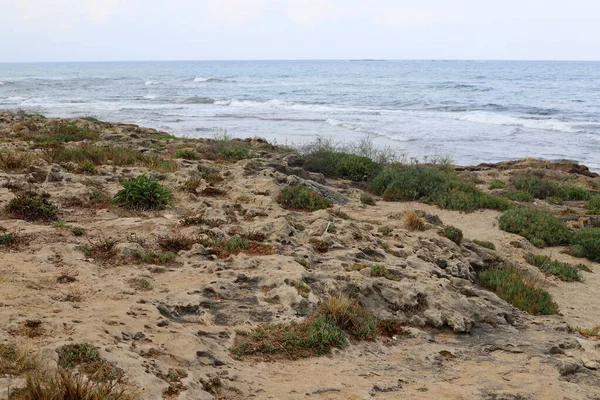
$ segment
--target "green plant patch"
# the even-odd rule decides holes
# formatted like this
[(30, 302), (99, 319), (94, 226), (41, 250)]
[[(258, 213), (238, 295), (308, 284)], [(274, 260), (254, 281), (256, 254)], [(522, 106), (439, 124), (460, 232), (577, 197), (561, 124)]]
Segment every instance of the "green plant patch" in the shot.
[(600, 228), (587, 228), (576, 232), (573, 234), (571, 242), (572, 247), (571, 254), (578, 257), (585, 257), (592, 261), (600, 262)]
[(287, 209), (310, 211), (314, 211), (331, 207), (332, 201), (320, 195), (313, 189), (298, 184), (294, 186), (289, 186), (282, 189), (277, 199), (278, 203)]
[(519, 309), (533, 315), (553, 315), (558, 312), (558, 308), (551, 295), (546, 290), (535, 288), (524, 283), (516, 271), (505, 269), (489, 269), (491, 270), (482, 271), (479, 276), (481, 282), (484, 286), (493, 291), (502, 299)]
[(572, 235), (571, 231), (557, 218), (546, 212), (538, 210), (526, 208), (512, 209), (502, 214), (499, 219), (499, 226), (501, 230), (512, 233), (518, 234), (524, 237), (537, 247), (564, 245), (569, 243)]
[(152, 179), (146, 175), (140, 175), (137, 177), (122, 183), (124, 188), (113, 197), (113, 202), (125, 208), (143, 211), (156, 210), (162, 210), (168, 207), (172, 202), (173, 197), (172, 192), (157, 181)]
[(596, 196), (589, 200), (587, 208), (588, 208), (588, 214), (596, 215), (600, 215), (600, 196)]
[(445, 237), (449, 239), (458, 245), (460, 245), (462, 241), (463, 237), (463, 232), (461, 229), (451, 226), (446, 226), (442, 231), (442, 233)]
[(525, 191), (517, 190), (519, 191), (513, 191), (506, 194), (507, 198), (513, 201), (522, 202), (532, 202), (534, 201), (534, 197), (529, 193)]
[(28, 221), (53, 221), (58, 219), (58, 208), (49, 201), (47, 197), (38, 195), (30, 192), (28, 193), (22, 194), (11, 200), (5, 208), (11, 218), (27, 220)]
[(442, 208), (464, 211), (472, 211), (483, 208), (503, 210), (510, 208), (510, 203), (507, 199), (483, 193), (472, 184), (459, 178), (453, 170), (436, 166), (412, 165), (411, 166), (389, 167), (380, 172), (373, 180), (371, 186), (374, 193), (381, 196), (388, 201), (420, 201), (437, 205)]
[(530, 254), (525, 257), (525, 259), (528, 263), (540, 269), (544, 273), (558, 277), (560, 280), (568, 282), (582, 282), (583, 278), (579, 268), (570, 264), (561, 262), (542, 255), (536, 255)]
[(230, 350), (234, 356), (239, 358), (250, 357), (259, 357), (268, 361), (282, 359), (297, 359), (318, 356), (328, 354), (334, 348), (343, 348), (347, 346), (349, 337), (358, 340), (373, 340), (377, 333), (377, 325), (371, 314), (367, 312), (358, 304), (345, 298), (332, 298), (327, 301), (312, 315), (300, 323), (276, 324), (261, 325), (248, 333), (238, 333), (233, 346)]
[(496, 179), (492, 181), (489, 187), (490, 190), (502, 189), (505, 188), (506, 185), (503, 181)]
[(492, 250), (496, 250), (496, 247), (494, 243), (487, 241), (483, 241), (475, 239), (474, 238), (473, 242), (478, 245), (485, 248)]

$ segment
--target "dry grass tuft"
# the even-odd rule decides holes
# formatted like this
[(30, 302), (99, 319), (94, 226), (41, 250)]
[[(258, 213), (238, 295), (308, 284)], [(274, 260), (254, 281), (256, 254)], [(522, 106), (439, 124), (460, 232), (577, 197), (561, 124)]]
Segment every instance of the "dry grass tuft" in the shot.
[(426, 221), (414, 210), (410, 210), (405, 213), (404, 220), (406, 229), (410, 231), (422, 231), (426, 230)]

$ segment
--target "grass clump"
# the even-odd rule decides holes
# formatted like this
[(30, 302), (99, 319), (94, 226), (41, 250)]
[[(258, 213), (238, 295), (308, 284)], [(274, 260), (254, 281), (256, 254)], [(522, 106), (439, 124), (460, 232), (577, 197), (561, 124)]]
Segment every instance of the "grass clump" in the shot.
[(87, 379), (87, 377), (75, 374), (70, 371), (64, 370), (59, 370), (54, 375), (42, 374), (37, 374), (28, 376), (25, 383), (25, 387), (14, 390), (10, 396), (10, 400), (134, 400), (136, 397), (123, 388), (120, 381), (110, 382), (100, 382)]
[(58, 208), (48, 200), (47, 196), (42, 196), (31, 192), (27, 192), (19, 195), (15, 198), (11, 200), (5, 208), (11, 218), (27, 220), (28, 221), (53, 221), (58, 219)]
[(59, 122), (51, 127), (49, 132), (44, 135), (40, 135), (32, 137), (33, 141), (40, 142), (51, 144), (54, 143), (64, 143), (88, 140), (98, 140), (99, 137), (98, 133), (93, 131), (86, 127), (80, 127), (74, 122)]
[(570, 331), (574, 333), (578, 333), (585, 337), (590, 337), (594, 338), (600, 336), (600, 326), (596, 326), (598, 327), (590, 328), (574, 327), (570, 327)]
[(575, 266), (552, 259), (546, 256), (529, 254), (524, 258), (528, 263), (538, 268), (546, 274), (555, 276), (563, 281), (570, 282), (582, 282), (583, 278), (581, 275), (580, 269)]
[(294, 186), (290, 186), (283, 188), (277, 199), (278, 203), (287, 209), (310, 211), (314, 211), (331, 207), (332, 201), (318, 194), (318, 192), (313, 189), (298, 184)]
[(367, 194), (362, 194), (360, 197), (360, 199), (361, 203), (367, 205), (372, 206), (376, 205), (375, 199), (371, 196)]
[(535, 288), (526, 284), (515, 270), (509, 269), (489, 269), (491, 270), (482, 271), (479, 276), (481, 282), (484, 286), (493, 291), (502, 299), (519, 309), (533, 315), (555, 315), (558, 311), (558, 307), (553, 301), (552, 297), (546, 290)]
[(306, 358), (328, 354), (334, 348), (344, 348), (348, 343), (348, 337), (358, 340), (373, 340), (377, 332), (377, 325), (371, 314), (367, 312), (357, 303), (345, 297), (332, 297), (323, 303), (315, 313), (305, 320), (299, 323), (261, 325), (250, 332), (237, 335), (234, 345), (231, 349), (232, 354), (240, 358), (249, 357), (259, 357), (269, 360)]
[(463, 231), (460, 229), (453, 226), (446, 226), (441, 232), (444, 236), (454, 242), (455, 244), (460, 245), (462, 241), (463, 237)]
[(24, 351), (20, 348), (13, 344), (0, 343), (0, 374), (5, 375), (19, 375), (33, 368), (34, 364)]
[(454, 171), (439, 166), (411, 165), (407, 166), (386, 168), (374, 178), (371, 187), (374, 192), (389, 201), (420, 201), (435, 204), (442, 208), (464, 211), (472, 211), (483, 208), (503, 210), (510, 208), (510, 203), (506, 199), (481, 192), (474, 185), (459, 178)]
[(177, 159), (196, 160), (199, 158), (199, 155), (194, 151), (190, 149), (183, 149), (176, 152), (173, 157)]
[(89, 364), (98, 361), (100, 358), (97, 348), (95, 346), (85, 343), (80, 344), (71, 344), (61, 347), (58, 353), (59, 357), (58, 364), (60, 367), (73, 368), (78, 365), (85, 364)]
[(510, 233), (518, 234), (529, 240), (534, 246), (539, 247), (552, 246), (568, 244), (571, 238), (571, 233), (559, 219), (546, 212), (538, 210), (526, 208), (508, 210), (499, 217), (499, 225), (500, 229)]
[(588, 211), (586, 212), (589, 214), (596, 215), (600, 215), (600, 196), (595, 196), (589, 200), (587, 207)]
[(574, 233), (571, 242), (572, 247), (571, 254), (578, 257), (585, 257), (592, 261), (600, 262), (600, 228), (586, 228)]
[(7, 233), (5, 234), (0, 234), (0, 246), (9, 246), (17, 242), (18, 238), (18, 236), (14, 234)]
[(32, 156), (28, 153), (23, 152), (19, 152), (9, 151), (11, 152), (0, 151), (0, 169), (6, 172), (10, 172), (19, 171), (24, 169), (30, 166), (32, 161)]
[(113, 202), (126, 208), (144, 211), (153, 210), (162, 210), (171, 204), (173, 196), (171, 191), (155, 180), (145, 175), (139, 175), (138, 177), (121, 183), (125, 187), (114, 196)]
[(127, 281), (127, 282), (130, 287), (135, 290), (144, 292), (153, 290), (153, 286), (151, 282), (144, 278), (132, 278)]
[(506, 184), (502, 181), (498, 179), (496, 179), (492, 181), (489, 187), (490, 190), (501, 189), (505, 188)]
[(171, 252), (160, 253), (150, 252), (139, 252), (135, 254), (135, 258), (141, 262), (151, 264), (168, 264), (174, 262), (176, 258), (175, 254)]
[(475, 239), (476, 240), (473, 240), (474, 243), (482, 247), (492, 250), (496, 250), (496, 247), (494, 243), (487, 241), (483, 241)]
[(426, 228), (426, 222), (415, 210), (410, 210), (405, 213), (404, 218), (404, 223), (406, 228), (410, 231), (424, 231)]
[(59, 163), (74, 162), (80, 164), (89, 163), (95, 166), (105, 165), (124, 166), (135, 166), (146, 167), (163, 173), (174, 172), (178, 170), (178, 164), (174, 160), (166, 158), (158, 154), (152, 154), (142, 153), (124, 146), (100, 146), (92, 144), (81, 144), (71, 147), (66, 147), (60, 144), (56, 144), (45, 148), (44, 157), (48, 162)]

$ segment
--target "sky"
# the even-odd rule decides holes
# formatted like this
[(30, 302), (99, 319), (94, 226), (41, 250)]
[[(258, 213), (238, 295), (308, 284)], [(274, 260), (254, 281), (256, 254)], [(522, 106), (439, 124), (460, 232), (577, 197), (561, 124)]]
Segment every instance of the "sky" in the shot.
[(75, 61), (311, 59), (427, 59), (600, 60), (600, 1), (596, 0), (410, 0), (26, 0), (0, 0), (0, 62)]

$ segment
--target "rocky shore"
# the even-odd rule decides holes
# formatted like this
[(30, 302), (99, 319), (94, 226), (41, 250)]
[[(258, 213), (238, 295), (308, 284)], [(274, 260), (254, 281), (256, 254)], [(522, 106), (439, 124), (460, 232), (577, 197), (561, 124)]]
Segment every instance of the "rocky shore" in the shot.
[[(105, 123), (94, 119), (51, 119), (24, 113), (0, 113), (0, 398), (25, 399), (33, 375), (43, 385), (57, 371), (85, 385), (111, 386), (101, 398), (184, 399), (600, 399), (600, 344), (599, 264), (576, 253), (567, 241), (554, 245), (500, 229), (499, 217), (508, 209), (534, 209), (552, 216), (571, 234), (600, 224), (591, 207), (600, 183), (597, 175), (574, 163), (525, 160), (472, 167), (428, 166), (462, 182), (460, 188), (478, 200), (462, 212), (455, 199), (447, 203), (439, 193), (407, 200), (405, 194), (379, 193), (369, 178), (343, 179), (318, 172), (301, 153), (257, 139), (185, 139), (132, 125)], [(551, 295), (551, 311), (530, 315), (481, 276), (482, 272), (512, 270), (527, 286)], [(513, 188), (518, 177), (535, 177), (563, 188), (567, 194), (526, 198), (530, 191)], [(525, 260), (532, 256), (543, 256), (577, 269), (572, 280)], [(355, 311), (342, 321), (333, 309), (332, 299)]]

